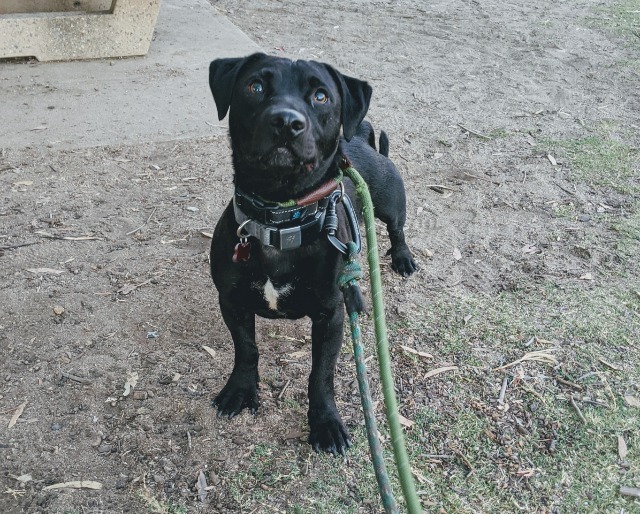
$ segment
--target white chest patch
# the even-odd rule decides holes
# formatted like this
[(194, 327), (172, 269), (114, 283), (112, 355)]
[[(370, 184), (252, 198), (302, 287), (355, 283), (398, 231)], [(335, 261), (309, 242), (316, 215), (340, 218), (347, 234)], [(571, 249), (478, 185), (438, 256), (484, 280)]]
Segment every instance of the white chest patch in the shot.
[(267, 303), (269, 308), (274, 311), (278, 311), (278, 301), (280, 297), (284, 297), (291, 293), (294, 287), (290, 284), (287, 284), (277, 289), (268, 278), (264, 286), (264, 297)]

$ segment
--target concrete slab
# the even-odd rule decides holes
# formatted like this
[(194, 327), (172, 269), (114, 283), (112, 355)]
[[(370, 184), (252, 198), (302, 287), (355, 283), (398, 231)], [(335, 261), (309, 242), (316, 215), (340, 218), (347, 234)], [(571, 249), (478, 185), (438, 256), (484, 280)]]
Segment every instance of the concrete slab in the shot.
[[(62, 60), (104, 58), (145, 55), (148, 51), (153, 34), (160, 5), (160, 0), (113, 0), (110, 10), (99, 12), (89, 12), (72, 10), (65, 12), (44, 12), (40, 10), (28, 13), (18, 13), (0, 14), (0, 57), (27, 57), (34, 56), (40, 61), (58, 61)], [(39, 4), (32, 7), (39, 10)]]
[(218, 122), (214, 103), (208, 88), (208, 65), (213, 58), (245, 55), (261, 49), (205, 0), (163, 0), (158, 18), (154, 40), (147, 56), (136, 58), (47, 63), (22, 63), (0, 62), (0, 148), (18, 148), (41, 145), (59, 148), (69, 148), (199, 137), (225, 130), (227, 124)]

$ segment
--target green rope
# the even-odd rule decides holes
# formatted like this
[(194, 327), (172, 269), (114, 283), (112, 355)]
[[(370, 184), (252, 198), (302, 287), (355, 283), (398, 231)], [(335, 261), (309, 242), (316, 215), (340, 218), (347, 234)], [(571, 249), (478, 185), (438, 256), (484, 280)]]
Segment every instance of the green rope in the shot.
[[(378, 250), (374, 218), (374, 210), (367, 184), (346, 159), (340, 166), (345, 174), (354, 184), (358, 195), (362, 202), (367, 242), (367, 253), (370, 271), (370, 275), (374, 322), (381, 382), (395, 461), (399, 476), (401, 486), (409, 514), (422, 514), (422, 508), (416, 492), (399, 417), (390, 362), (382, 293), (382, 285), (379, 264)], [(382, 460), (381, 453), (377, 455), (369, 440), (375, 467), (376, 460)], [(358, 372), (358, 381), (360, 385), (360, 370), (365, 366), (359, 366), (356, 361)], [(360, 392), (366, 419), (366, 409), (364, 397)], [(386, 492), (381, 488), (381, 493), (384, 502)], [(356, 341), (354, 337), (354, 353), (356, 348)], [(352, 320), (352, 333), (354, 332), (354, 325)], [(361, 345), (358, 353), (362, 354)], [(359, 326), (355, 326), (358, 334)], [(353, 314), (349, 314), (351, 321)], [(382, 452), (378, 444), (378, 451)]]
[[(372, 397), (367, 379), (367, 370), (364, 357), (364, 351), (360, 326), (358, 307), (350, 302), (347, 296), (345, 296), (345, 303), (349, 316), (357, 374), (357, 378), (364, 415), (366, 431), (373, 465), (382, 501), (386, 514), (399, 514), (399, 510), (395, 500), (384, 461), (383, 450), (378, 436), (377, 423), (375, 417)], [(338, 278), (338, 284), (341, 290), (352, 287), (358, 288), (357, 281), (362, 278), (362, 271), (356, 259), (357, 249), (354, 242), (349, 242), (347, 260), (341, 273)]]

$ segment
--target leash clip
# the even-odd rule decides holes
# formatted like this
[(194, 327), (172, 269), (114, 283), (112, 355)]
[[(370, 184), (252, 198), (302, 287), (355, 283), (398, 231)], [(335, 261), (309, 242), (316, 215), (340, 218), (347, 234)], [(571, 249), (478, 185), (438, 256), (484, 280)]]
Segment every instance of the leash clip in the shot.
[(327, 207), (324, 227), (327, 231), (327, 237), (330, 243), (340, 252), (344, 255), (349, 255), (349, 249), (347, 245), (338, 239), (336, 235), (338, 227), (338, 217), (336, 211), (336, 204), (342, 201), (347, 217), (349, 227), (355, 248), (355, 253), (359, 253), (361, 248), (361, 241), (357, 217), (352, 203), (348, 195), (345, 194), (344, 186), (341, 182), (340, 189), (335, 190), (330, 196)]

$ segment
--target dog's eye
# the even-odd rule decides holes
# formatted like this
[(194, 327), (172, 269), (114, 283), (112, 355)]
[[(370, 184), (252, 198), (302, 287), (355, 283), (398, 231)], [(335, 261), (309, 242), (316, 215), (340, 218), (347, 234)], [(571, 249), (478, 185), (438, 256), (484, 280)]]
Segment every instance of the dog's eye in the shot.
[(262, 81), (258, 80), (253, 80), (249, 85), (249, 91), (254, 94), (258, 94), (263, 92), (263, 85)]
[(327, 102), (329, 99), (329, 97), (326, 91), (322, 89), (319, 89), (314, 92), (313, 96), (313, 100), (317, 103), (323, 104)]

